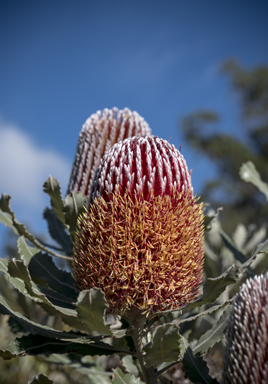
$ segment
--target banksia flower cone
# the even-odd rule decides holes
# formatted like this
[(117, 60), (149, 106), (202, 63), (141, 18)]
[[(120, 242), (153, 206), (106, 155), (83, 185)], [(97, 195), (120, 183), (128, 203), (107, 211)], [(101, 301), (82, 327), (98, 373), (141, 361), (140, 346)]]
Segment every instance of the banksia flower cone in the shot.
[(153, 136), (146, 136), (127, 139), (113, 146), (103, 157), (95, 175), (91, 193), (88, 211), (78, 219), (78, 229), (76, 234), (74, 262), (74, 276), (83, 290), (98, 286), (104, 291), (110, 308), (122, 313), (134, 306), (143, 310), (154, 312), (182, 307), (197, 297), (202, 278), (204, 245), (203, 232), (203, 218), (202, 205), (198, 205), (193, 195), (191, 180), (185, 160), (178, 150), (166, 141)]
[(74, 163), (72, 169), (67, 194), (74, 192), (82, 192), (89, 198), (91, 185), (97, 168), (103, 155), (116, 143), (130, 137), (136, 136), (151, 135), (151, 130), (143, 118), (136, 112), (132, 112), (127, 108), (120, 110), (113, 108), (112, 110), (104, 109), (102, 113), (99, 111), (89, 117), (83, 126), (79, 136)]
[(222, 384), (264, 384), (268, 382), (268, 277), (261, 275), (248, 280), (242, 287), (235, 299), (229, 321), (226, 338), (226, 344), (222, 374)]

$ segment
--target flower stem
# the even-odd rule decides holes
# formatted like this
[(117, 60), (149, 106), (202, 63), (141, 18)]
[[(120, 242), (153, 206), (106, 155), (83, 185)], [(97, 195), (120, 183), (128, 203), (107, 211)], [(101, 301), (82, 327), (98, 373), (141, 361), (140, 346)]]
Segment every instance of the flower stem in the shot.
[(157, 377), (157, 373), (153, 366), (148, 367), (148, 366), (144, 358), (144, 354), (143, 347), (145, 343), (146, 329), (146, 316), (143, 311), (133, 306), (127, 313), (127, 319), (130, 325), (130, 329), (129, 333), (133, 339), (136, 351), (136, 355), (139, 361), (142, 370), (143, 376), (143, 380), (145, 380), (146, 384), (158, 384)]

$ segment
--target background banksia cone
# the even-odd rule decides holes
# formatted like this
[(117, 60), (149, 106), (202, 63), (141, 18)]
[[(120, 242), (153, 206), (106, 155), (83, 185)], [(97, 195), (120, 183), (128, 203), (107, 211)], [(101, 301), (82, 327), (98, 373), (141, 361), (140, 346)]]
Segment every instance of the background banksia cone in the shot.
[(93, 180), (95, 171), (99, 164), (102, 157), (115, 143), (130, 137), (147, 135), (151, 135), (151, 129), (142, 117), (136, 111), (132, 112), (127, 108), (120, 110), (113, 108), (112, 110), (104, 109), (102, 113), (98, 111), (87, 119), (80, 133), (70, 179), (67, 194), (74, 192), (82, 192), (88, 197), (90, 192), (90, 188)]
[(225, 350), (222, 374), (222, 383), (226, 384), (230, 383), (235, 384), (264, 384), (268, 382), (268, 277), (261, 275), (248, 280), (241, 288), (234, 301), (232, 311), (230, 316), (226, 338), (226, 346)]
[(166, 141), (153, 136), (146, 136), (127, 139), (113, 146), (104, 156), (96, 173), (92, 188), (88, 211), (78, 219), (78, 229), (76, 234), (74, 262), (74, 275), (81, 288), (88, 289), (94, 286), (100, 287), (104, 292), (111, 308), (123, 312), (133, 306), (154, 312), (181, 307), (195, 299), (199, 293), (199, 287), (202, 279), (204, 246), (202, 205), (197, 204), (193, 194), (191, 180), (185, 160), (178, 150)]

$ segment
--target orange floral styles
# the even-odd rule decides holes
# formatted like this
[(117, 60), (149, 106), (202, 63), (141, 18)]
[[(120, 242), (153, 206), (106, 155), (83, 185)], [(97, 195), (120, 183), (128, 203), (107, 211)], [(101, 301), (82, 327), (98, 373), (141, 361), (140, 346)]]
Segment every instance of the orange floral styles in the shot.
[(151, 129), (144, 119), (135, 111), (131, 111), (127, 108), (120, 110), (114, 107), (112, 110), (104, 109), (102, 112), (98, 111), (87, 119), (79, 135), (74, 162), (71, 173), (67, 194), (74, 192), (83, 192), (88, 198), (94, 177), (95, 172), (104, 154), (116, 143), (128, 138), (135, 136), (150, 135)]
[(110, 308), (122, 314), (133, 306), (138, 308), (153, 312), (179, 308), (194, 300), (199, 294), (203, 271), (204, 240), (203, 231), (203, 216), (202, 205), (194, 198), (190, 175), (184, 158), (176, 148), (164, 140), (153, 136), (130, 138), (116, 144), (104, 155), (96, 172), (92, 187), (88, 210), (79, 217), (74, 250), (74, 275), (82, 290), (97, 286), (104, 291)]

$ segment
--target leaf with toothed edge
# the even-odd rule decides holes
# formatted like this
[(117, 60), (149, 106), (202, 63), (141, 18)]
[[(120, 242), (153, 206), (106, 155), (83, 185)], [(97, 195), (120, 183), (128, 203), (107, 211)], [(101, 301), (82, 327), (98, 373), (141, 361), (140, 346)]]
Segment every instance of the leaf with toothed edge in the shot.
[(41, 286), (46, 287), (48, 286), (58, 293), (68, 297), (68, 298), (76, 302), (79, 291), (76, 287), (76, 283), (70, 272), (67, 272), (58, 268), (53, 261), (52, 257), (45, 253), (40, 252), (33, 257), (30, 262), (28, 266), (31, 275), (33, 280), (34, 281)]
[(123, 373), (123, 372), (118, 366), (113, 372), (113, 378), (112, 383), (115, 384), (145, 384), (141, 379), (136, 377), (135, 375), (128, 373)]
[(10, 204), (11, 197), (3, 194), (0, 200), (0, 220), (4, 225), (9, 227), (13, 230), (15, 234), (19, 236), (23, 236), (28, 240), (35, 245), (40, 249), (60, 258), (66, 258), (65, 256), (59, 255), (56, 253), (48, 249), (41, 243), (35, 238), (35, 236), (30, 233), (23, 224), (19, 223), (19, 222), (16, 218), (14, 213), (11, 209)]
[(200, 384), (220, 384), (217, 380), (213, 378), (209, 375), (209, 371), (206, 363), (201, 356), (194, 356), (190, 346), (189, 345), (185, 352), (182, 362), (183, 366), (183, 369), (187, 376), (193, 383)]
[(90, 356), (99, 355), (110, 355), (116, 353), (130, 353), (127, 351), (117, 349), (110, 345), (95, 338), (97, 340), (87, 340), (87, 342), (79, 342), (79, 339), (65, 340), (45, 336), (38, 334), (30, 334), (16, 339), (9, 344), (5, 350), (0, 350), (0, 356), (5, 359), (9, 359), (16, 356), (33, 355), (31, 356), (39, 355), (62, 354), (75, 353), (83, 356), (92, 355)]
[(46, 208), (44, 211), (43, 216), (46, 221), (47, 221), (49, 233), (52, 239), (56, 241), (62, 248), (62, 249), (67, 252), (71, 254), (73, 245), (69, 235), (68, 234), (64, 225), (58, 218), (55, 213), (56, 212), (52, 209)]
[(58, 180), (51, 176), (50, 175), (48, 179), (43, 185), (43, 191), (49, 195), (51, 199), (50, 198), (51, 205), (58, 219), (64, 224), (65, 224), (65, 218), (63, 212), (63, 208), (64, 206), (61, 194), (61, 188), (59, 183)]
[(103, 318), (105, 314), (105, 311), (107, 307), (104, 294), (99, 288), (92, 288), (89, 290), (85, 290), (80, 292), (77, 303), (77, 309), (78, 319), (82, 321), (86, 326), (90, 330), (94, 330), (107, 335), (111, 335), (112, 334), (110, 330), (109, 326), (105, 325)]
[(69, 225), (69, 231), (72, 235), (76, 229), (77, 220), (79, 215), (84, 212), (85, 208), (87, 205), (87, 199), (85, 195), (81, 192), (72, 192), (71, 194), (67, 195), (64, 202), (64, 206), (63, 210), (66, 223), (67, 224)]
[(202, 354), (206, 352), (210, 348), (213, 346), (223, 338), (226, 330), (229, 317), (231, 310), (231, 306), (229, 305), (224, 311), (218, 322), (209, 330), (204, 334), (202, 335), (195, 346), (194, 345), (193, 352), (195, 354)]
[(188, 310), (197, 307), (207, 304), (211, 304), (215, 302), (218, 297), (224, 292), (227, 286), (235, 283), (239, 281), (240, 275), (240, 269), (237, 264), (233, 264), (230, 268), (221, 275), (216, 278), (207, 278), (203, 288), (203, 296), (201, 299), (191, 303), (182, 309), (182, 311)]
[(179, 331), (178, 327), (174, 324), (165, 324), (155, 328), (153, 332), (151, 342), (143, 348), (146, 353), (145, 358), (148, 366), (157, 365), (163, 362), (170, 362), (179, 360), (180, 350), (180, 344), (181, 344)]

